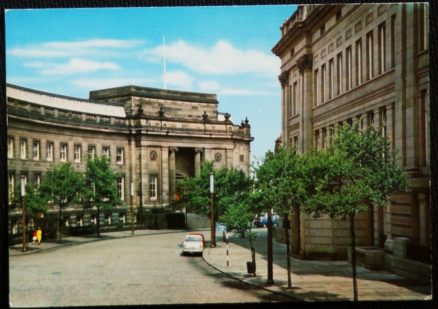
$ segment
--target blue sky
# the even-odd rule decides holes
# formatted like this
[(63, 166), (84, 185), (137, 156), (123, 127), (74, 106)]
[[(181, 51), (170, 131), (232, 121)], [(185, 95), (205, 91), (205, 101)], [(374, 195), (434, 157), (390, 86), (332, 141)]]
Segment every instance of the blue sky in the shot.
[(248, 116), (255, 139), (251, 146), (252, 157), (261, 158), (268, 149), (273, 149), (275, 140), (280, 135), (281, 109), (280, 100), (281, 92), (278, 76), (280, 69), (280, 61), (270, 50), (280, 38), (280, 26), (296, 9), (294, 5), (270, 6), (186, 7), (67, 9), (10, 10), (6, 11), (6, 72), (7, 82), (34, 89), (82, 98), (88, 98), (88, 91), (131, 84), (141, 86), (163, 88), (163, 35), (165, 39), (166, 69), (166, 88), (170, 89), (214, 93), (218, 94), (219, 112), (229, 112), (236, 124)]

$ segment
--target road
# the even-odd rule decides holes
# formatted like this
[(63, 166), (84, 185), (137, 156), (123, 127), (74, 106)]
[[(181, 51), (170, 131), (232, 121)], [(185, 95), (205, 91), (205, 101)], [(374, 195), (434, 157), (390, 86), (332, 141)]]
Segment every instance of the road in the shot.
[(56, 250), (21, 256), (10, 257), (10, 304), (14, 307), (86, 306), (152, 304), (225, 303), (290, 301), (291, 300), (262, 289), (247, 285), (220, 273), (207, 265), (201, 257), (189, 256), (181, 256), (180, 244), (185, 233), (165, 231), (161, 233), (146, 235), (129, 238), (113, 239), (60, 248)]

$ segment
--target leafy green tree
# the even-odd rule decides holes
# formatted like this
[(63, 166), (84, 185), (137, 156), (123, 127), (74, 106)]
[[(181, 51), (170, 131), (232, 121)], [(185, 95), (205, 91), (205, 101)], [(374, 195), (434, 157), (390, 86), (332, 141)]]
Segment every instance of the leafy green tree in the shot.
[(204, 162), (201, 164), (200, 175), (197, 177), (189, 177), (182, 179), (178, 180), (177, 184), (180, 189), (181, 197), (179, 204), (184, 206), (188, 211), (206, 215), (210, 214), (211, 197), (209, 189), (209, 175), (213, 170), (213, 166), (212, 162)]
[[(262, 164), (255, 168), (255, 173), (257, 179), (255, 189), (252, 195), (253, 202), (260, 211), (269, 212), (271, 208), (284, 215), (287, 221), (290, 213), (293, 207), (299, 207), (303, 200), (305, 193), (305, 188), (304, 188), (302, 159), (298, 156), (294, 148), (279, 147), (275, 152), (268, 151), (265, 156)], [(288, 285), (291, 288), (290, 265), (290, 258), (288, 238), (288, 227), (286, 224), (285, 229), (287, 244)], [(271, 232), (268, 236), (268, 269), (272, 269), (272, 245)], [(268, 233), (272, 227), (268, 225)], [(267, 279), (272, 281), (272, 278)]]
[(115, 206), (121, 203), (121, 201), (118, 195), (117, 182), (118, 174), (112, 170), (108, 158), (104, 156), (100, 157), (97, 157), (93, 159), (89, 159), (87, 162), (85, 177), (84, 197), (86, 205), (89, 207), (96, 206), (97, 210), (97, 236), (100, 237), (100, 210), (109, 211)]
[(404, 190), (407, 184), (407, 179), (398, 163), (396, 156), (389, 143), (378, 131), (371, 127), (363, 132), (359, 132), (358, 123), (354, 123), (352, 126), (346, 125), (339, 128), (332, 147), (325, 151), (309, 153), (305, 155), (305, 168), (307, 197), (304, 204), (307, 212), (315, 215), (326, 214), (334, 217), (349, 218), (350, 226), (352, 257), (352, 270), (354, 301), (358, 300), (356, 265), (356, 252), (355, 219), (357, 215), (368, 210), (371, 205), (384, 206), (387, 202), (388, 195), (395, 191)]
[(62, 219), (62, 211), (71, 204), (80, 200), (81, 193), (83, 189), (83, 177), (80, 173), (76, 172), (70, 162), (64, 162), (56, 165), (48, 170), (40, 185), (39, 191), (43, 200), (51, 201), (59, 207), (58, 229), (60, 241), (62, 241), (63, 226)]

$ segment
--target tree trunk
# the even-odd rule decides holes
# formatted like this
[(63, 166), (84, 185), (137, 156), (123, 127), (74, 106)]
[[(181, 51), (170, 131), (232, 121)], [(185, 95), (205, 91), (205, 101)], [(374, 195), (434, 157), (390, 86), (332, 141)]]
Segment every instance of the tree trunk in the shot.
[(58, 230), (60, 234), (60, 242), (62, 242), (63, 227), (62, 220), (62, 207), (63, 206), (59, 205), (59, 217), (58, 226)]
[(287, 253), (287, 272), (288, 284), (288, 288), (292, 288), (291, 273), (290, 254), (290, 245), (289, 236), (288, 229), (289, 231), (288, 224), (289, 226), (288, 218), (288, 214), (286, 211), (285, 216), (284, 224), (286, 245)]
[(352, 258), (352, 269), (353, 285), (354, 301), (358, 301), (358, 293), (357, 282), (356, 261), (356, 251), (355, 232), (354, 227), (355, 215), (353, 214), (354, 215), (350, 215), (350, 230), (351, 240), (352, 254), (351, 252)]
[(273, 256), (272, 235), (272, 213), (270, 208), (268, 211), (267, 236), (267, 245), (268, 269), (268, 276), (267, 283), (269, 284), (273, 284)]
[(101, 207), (97, 206), (97, 237), (100, 237), (100, 208)]

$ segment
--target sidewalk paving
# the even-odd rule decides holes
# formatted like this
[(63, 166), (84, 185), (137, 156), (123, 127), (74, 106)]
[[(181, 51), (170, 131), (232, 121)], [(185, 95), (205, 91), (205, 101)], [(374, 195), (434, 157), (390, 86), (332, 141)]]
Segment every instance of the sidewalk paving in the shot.
[[(203, 254), (204, 260), (209, 264), (219, 270), (246, 283), (262, 287), (287, 296), (304, 301), (353, 301), (353, 296), (351, 272), (351, 264), (345, 261), (314, 261), (291, 258), (291, 269), (292, 289), (287, 289), (286, 245), (273, 241), (273, 273), (274, 285), (267, 285), (266, 232), (260, 232), (254, 243), (256, 254), (256, 276), (252, 277), (247, 273), (246, 262), (251, 260), (251, 256), (248, 239), (232, 235), (229, 239), (229, 267), (226, 263), (227, 244), (222, 241), (222, 237), (218, 237), (216, 248), (206, 248)], [(431, 285), (425, 285), (399, 276), (386, 271), (372, 271), (358, 265), (357, 269), (358, 283), (358, 295), (360, 301), (424, 300), (431, 295)]]

